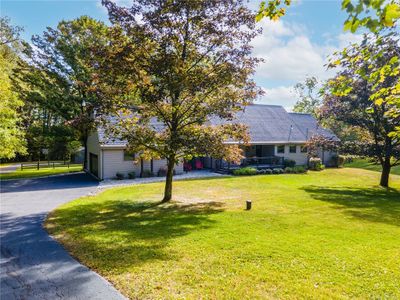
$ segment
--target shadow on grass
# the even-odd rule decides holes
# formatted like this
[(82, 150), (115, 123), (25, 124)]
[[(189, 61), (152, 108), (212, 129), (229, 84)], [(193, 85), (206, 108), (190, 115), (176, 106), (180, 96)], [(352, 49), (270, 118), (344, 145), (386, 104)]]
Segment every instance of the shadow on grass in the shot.
[(344, 210), (346, 214), (348, 214), (354, 217), (374, 222), (379, 222), (393, 225), (400, 226), (400, 191), (395, 189), (371, 188), (337, 187), (306, 186), (302, 189), (310, 194), (312, 198), (318, 200), (336, 204), (336, 208)]
[(179, 253), (175, 253), (166, 248), (174, 239), (188, 234), (193, 231), (203, 230), (209, 228), (215, 223), (209, 216), (223, 211), (221, 202), (209, 202), (189, 204), (161, 204), (153, 202), (134, 202), (130, 200), (124, 201), (109, 201), (102, 203), (89, 203), (60, 210), (53, 214), (48, 221), (48, 232), (55, 234), (67, 232), (67, 239), (61, 238), (67, 248), (79, 259), (91, 267), (103, 269), (112, 269), (117, 272), (122, 272), (126, 268), (142, 264), (152, 260), (179, 260)]

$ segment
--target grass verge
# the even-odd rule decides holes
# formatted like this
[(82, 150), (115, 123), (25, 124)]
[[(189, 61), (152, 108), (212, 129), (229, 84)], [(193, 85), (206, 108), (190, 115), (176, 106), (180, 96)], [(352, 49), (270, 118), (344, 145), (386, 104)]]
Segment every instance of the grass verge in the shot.
[[(376, 164), (373, 162), (371, 162), (366, 159), (354, 159), (354, 161), (350, 163), (346, 163), (344, 167), (357, 168), (368, 170), (380, 172), (382, 171), (382, 167), (378, 164)], [(391, 168), (391, 174), (400, 175), (400, 166), (396, 166)]]
[(66, 173), (77, 172), (82, 171), (82, 165), (80, 164), (71, 164), (69, 168), (67, 167), (56, 167), (53, 169), (52, 167), (48, 168), (40, 168), (39, 170), (35, 169), (27, 169), (21, 170), (20, 168), (15, 171), (7, 173), (0, 173), (0, 178), (1, 180), (10, 179), (19, 179), (39, 177), (45, 176), (62, 174)]

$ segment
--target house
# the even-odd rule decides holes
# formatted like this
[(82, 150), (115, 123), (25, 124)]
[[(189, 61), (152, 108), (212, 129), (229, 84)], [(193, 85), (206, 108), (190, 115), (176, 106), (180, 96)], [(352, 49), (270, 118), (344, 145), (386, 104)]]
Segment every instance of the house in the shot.
[[(304, 146), (308, 139), (314, 135), (322, 135), (328, 138), (338, 140), (332, 132), (319, 126), (315, 118), (309, 114), (287, 112), (282, 106), (253, 104), (248, 106), (241, 112), (237, 114), (234, 122), (242, 123), (248, 126), (250, 137), (250, 146), (244, 146), (244, 158), (240, 165), (253, 165), (261, 167), (282, 167), (284, 158), (295, 160), (297, 165), (306, 165), (308, 161), (307, 150)], [(145, 172), (157, 173), (159, 169), (166, 166), (166, 159), (134, 162), (134, 155), (126, 150), (126, 142), (116, 139), (107, 138), (101, 129), (91, 134), (88, 141), (88, 171), (99, 179), (114, 178), (117, 172), (125, 174), (134, 171), (138, 177)], [(192, 169), (201, 166), (202, 168), (217, 169), (232, 168), (231, 164), (225, 161), (208, 157), (194, 159)], [(319, 154), (324, 164), (328, 165), (334, 153), (320, 150)], [(184, 163), (179, 163), (174, 171), (178, 174), (184, 172)], [(225, 121), (214, 118), (211, 123), (216, 125)], [(238, 142), (227, 140), (226, 144), (233, 144)]]

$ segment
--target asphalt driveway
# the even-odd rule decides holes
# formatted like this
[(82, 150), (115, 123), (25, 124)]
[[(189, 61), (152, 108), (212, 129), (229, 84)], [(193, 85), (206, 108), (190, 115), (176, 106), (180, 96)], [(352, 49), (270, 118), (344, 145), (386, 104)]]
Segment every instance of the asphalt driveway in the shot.
[(75, 260), (64, 250), (62, 246), (52, 239), (41, 226), (48, 212), (60, 205), (95, 190), (98, 184), (84, 173), (45, 178), (5, 181), (1, 181), (0, 228), (1, 250), (0, 263), (1, 299), (120, 299), (124, 299), (121, 294), (112, 287), (107, 281)]

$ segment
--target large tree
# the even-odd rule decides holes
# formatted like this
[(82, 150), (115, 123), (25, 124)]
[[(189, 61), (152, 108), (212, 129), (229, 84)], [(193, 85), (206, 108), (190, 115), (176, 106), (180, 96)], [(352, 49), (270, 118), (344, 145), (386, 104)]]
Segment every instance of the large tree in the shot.
[(10, 25), (10, 19), (1, 16), (0, 21), (0, 159), (13, 159), (17, 153), (24, 154), (26, 150), (23, 130), (21, 129), (20, 122), (21, 118), (19, 113), (23, 105), (23, 101), (19, 97), (17, 93), (13, 88), (12, 79), (13, 74), (19, 60), (22, 47), (20, 36), (22, 28)]
[(399, 66), (400, 48), (398, 34), (390, 33), (384, 36), (372, 35), (366, 35), (362, 43), (358, 45), (354, 44), (335, 55), (330, 64), (331, 68), (340, 67), (336, 77), (328, 81), (325, 88), (324, 101), (321, 114), (353, 126), (358, 127), (369, 133), (371, 144), (366, 143), (357, 149), (362, 149), (363, 153), (375, 157), (382, 166), (380, 186), (388, 187), (390, 170), (392, 166), (400, 164), (400, 158), (399, 154), (400, 140), (392, 134), (400, 124), (400, 116), (392, 113), (398, 109), (396, 103), (393, 99), (399, 96), (398, 89), (400, 77)]
[(302, 82), (297, 83), (294, 87), (296, 93), (299, 99), (295, 104), (293, 108), (293, 112), (307, 113), (311, 114), (315, 117), (317, 117), (318, 109), (321, 104), (321, 100), (319, 97), (317, 89), (318, 87), (318, 80), (314, 77), (308, 77)]
[(85, 15), (74, 20), (68, 21), (61, 21), (56, 28), (49, 28), (40, 36), (32, 37), (33, 48), (27, 49), (26, 53), (28, 58), (27, 63), (22, 64), (19, 70), (19, 78), (25, 83), (25, 88), (21, 88), (21, 93), (31, 107), (31, 117), (43, 126), (43, 132), (55, 132), (51, 127), (59, 128), (62, 124), (73, 127), (80, 132), (80, 137), (85, 149), (85, 158), (87, 154), (87, 140), (91, 130), (95, 128), (94, 112), (100, 115), (105, 111), (109, 99), (103, 98), (96, 93), (96, 75), (95, 67), (97, 60), (95, 54), (98, 48), (102, 47), (108, 43), (108, 27), (103, 23)]
[[(110, 53), (102, 56), (109, 57), (110, 61), (105, 60), (105, 66), (112, 69), (104, 74), (119, 78), (118, 82), (125, 84), (123, 89), (118, 88), (114, 96), (120, 96), (124, 90), (127, 106), (119, 127), (119, 135), (128, 140), (130, 148), (140, 153), (142, 157), (167, 158), (167, 174), (163, 201), (169, 201), (172, 196), (172, 183), (174, 167), (182, 159), (200, 155), (209, 155), (230, 160), (239, 160), (241, 153), (240, 148), (235, 142), (243, 142), (246, 138), (246, 128), (234, 122), (220, 122), (217, 120), (231, 120), (237, 112), (254, 99), (260, 91), (251, 78), (258, 60), (251, 57), (251, 47), (249, 43), (257, 33), (254, 14), (240, 1), (232, 0), (173, 1), (165, 0), (136, 0), (130, 8), (119, 7), (112, 2), (104, 0), (103, 3), (108, 10), (111, 21), (114, 25), (115, 34)], [(98, 85), (104, 87), (103, 82), (109, 82), (106, 77)], [(112, 86), (106, 84), (106, 90), (113, 91)], [(223, 144), (228, 141), (233, 142), (230, 146)]]

